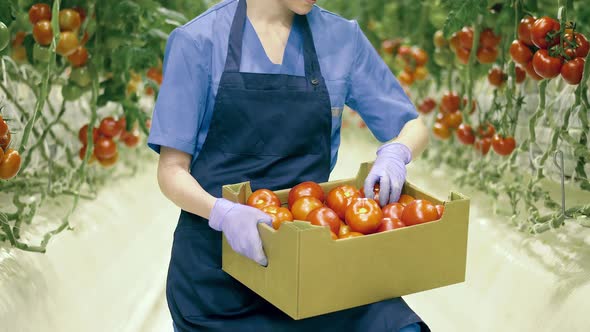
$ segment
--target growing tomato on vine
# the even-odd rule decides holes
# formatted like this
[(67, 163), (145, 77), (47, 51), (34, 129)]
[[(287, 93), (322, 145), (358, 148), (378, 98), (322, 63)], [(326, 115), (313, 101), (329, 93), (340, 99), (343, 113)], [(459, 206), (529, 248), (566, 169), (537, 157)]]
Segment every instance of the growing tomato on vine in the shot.
[(562, 67), (560, 72), (562, 77), (567, 83), (572, 85), (576, 85), (580, 83), (582, 79), (585, 63), (584, 58), (579, 57), (565, 63)]
[(52, 14), (51, 9), (49, 5), (44, 3), (37, 3), (39, 4), (34, 4), (29, 10), (29, 19), (31, 24), (35, 24), (40, 21), (45, 20), (49, 21), (52, 17)]
[(544, 16), (536, 20), (533, 24), (530, 30), (532, 43), (536, 46), (542, 49), (546, 49), (559, 43), (560, 38), (559, 35), (560, 27), (560, 23), (556, 20), (548, 16)]

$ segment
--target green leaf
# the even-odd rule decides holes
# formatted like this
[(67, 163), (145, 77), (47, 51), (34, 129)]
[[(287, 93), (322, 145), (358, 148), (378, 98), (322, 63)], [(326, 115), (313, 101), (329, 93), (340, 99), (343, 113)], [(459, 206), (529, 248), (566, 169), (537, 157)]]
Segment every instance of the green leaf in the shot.
[(487, 2), (479, 0), (443, 0), (442, 3), (449, 11), (449, 13), (443, 29), (444, 36), (449, 39), (451, 35), (465, 26), (472, 25), (480, 14), (486, 14)]

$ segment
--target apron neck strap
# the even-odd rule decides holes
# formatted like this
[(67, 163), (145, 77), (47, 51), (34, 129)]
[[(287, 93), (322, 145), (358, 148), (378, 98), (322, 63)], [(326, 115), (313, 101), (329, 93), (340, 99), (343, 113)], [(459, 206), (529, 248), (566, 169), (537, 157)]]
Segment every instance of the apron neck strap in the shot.
[[(242, 55), (242, 44), (243, 36), (247, 15), (247, 7), (246, 0), (239, 0), (237, 10), (233, 20), (229, 37), (228, 52), (224, 71), (229, 72), (239, 72)], [(306, 77), (316, 79), (321, 76), (321, 72), (319, 62), (316, 51), (311, 30), (306, 16), (295, 14), (292, 29), (297, 23), (301, 23), (303, 42), (303, 51)]]

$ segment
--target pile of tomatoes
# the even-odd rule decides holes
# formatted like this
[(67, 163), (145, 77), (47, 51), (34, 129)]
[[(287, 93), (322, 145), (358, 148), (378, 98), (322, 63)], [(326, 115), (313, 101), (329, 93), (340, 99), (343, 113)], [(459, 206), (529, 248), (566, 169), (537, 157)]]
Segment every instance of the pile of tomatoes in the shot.
[[(140, 139), (139, 129), (136, 122), (130, 131), (126, 131), (126, 120), (124, 116), (117, 120), (110, 116), (102, 119), (98, 128), (93, 128), (92, 132), (94, 147), (88, 163), (93, 163), (96, 159), (102, 167), (110, 167), (116, 163), (119, 155), (116, 140), (120, 140), (128, 147), (133, 148), (138, 146)], [(88, 123), (79, 129), (78, 136), (82, 146), (79, 152), (80, 159), (83, 160), (85, 156), (88, 144), (87, 138), (88, 130)]]
[(512, 42), (510, 49), (511, 56), (515, 63), (523, 67), (530, 77), (536, 80), (555, 78), (561, 74), (562, 78), (569, 84), (575, 85), (579, 84), (582, 78), (586, 57), (590, 50), (590, 44), (584, 35), (576, 32), (573, 28), (566, 27), (563, 41), (560, 36), (561, 24), (556, 20), (547, 16), (536, 19), (530, 16), (526, 16), (520, 22), (518, 28), (518, 38)]
[(11, 179), (17, 175), (20, 169), (21, 163), (21, 157), (19, 152), (9, 147), (11, 142), (11, 134), (8, 125), (1, 114), (0, 116), (0, 179), (5, 180)]
[[(408, 195), (401, 195), (399, 201), (382, 207), (376, 200), (365, 198), (363, 192), (350, 185), (342, 185), (333, 189), (326, 195), (319, 184), (307, 181), (295, 186), (290, 190), (288, 198), (288, 207), (283, 207), (277, 195), (272, 191), (265, 189), (260, 189), (251, 194), (247, 201), (248, 205), (259, 209), (271, 216), (273, 228), (279, 229), (281, 224), (295, 220), (307, 221), (314, 225), (330, 228), (332, 239), (342, 239), (367, 235), (438, 220), (442, 217), (444, 210), (444, 205), (436, 205), (426, 200), (417, 200)], [(378, 197), (380, 187), (376, 186), (374, 194)]]
[[(499, 54), (498, 46), (501, 40), (501, 37), (496, 35), (491, 28), (486, 28), (480, 33), (479, 46), (476, 55), (477, 60), (482, 64), (490, 64), (495, 62)], [(452, 35), (449, 41), (450, 48), (455, 54), (460, 63), (467, 64), (473, 47), (474, 33), (473, 28), (469, 27), (465, 27)]]

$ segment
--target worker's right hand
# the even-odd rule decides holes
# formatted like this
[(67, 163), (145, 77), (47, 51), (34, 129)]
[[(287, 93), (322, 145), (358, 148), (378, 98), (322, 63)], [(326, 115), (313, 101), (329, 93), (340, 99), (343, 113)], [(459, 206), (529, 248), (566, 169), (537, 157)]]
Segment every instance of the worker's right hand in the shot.
[(264, 266), (268, 265), (267, 259), (263, 249), (261, 239), (257, 227), (258, 223), (265, 223), (272, 227), (272, 218), (260, 210), (252, 207), (235, 203), (219, 197), (214, 205), (209, 218), (209, 226), (215, 230), (223, 232), (228, 242), (234, 251), (251, 259)]

